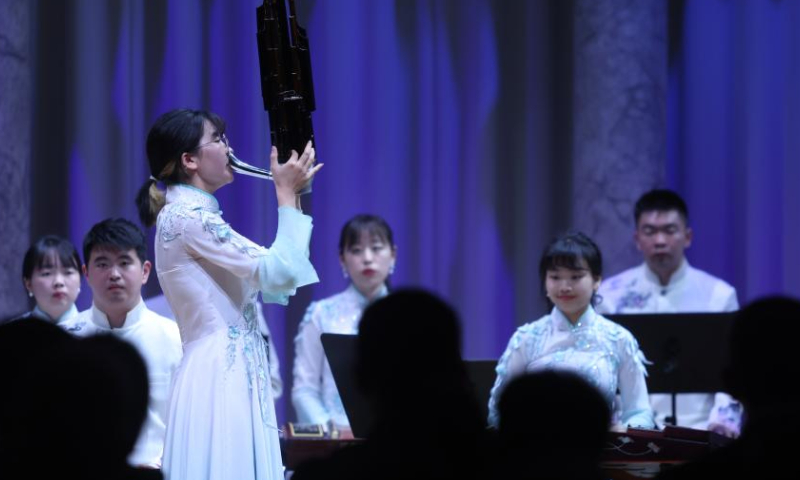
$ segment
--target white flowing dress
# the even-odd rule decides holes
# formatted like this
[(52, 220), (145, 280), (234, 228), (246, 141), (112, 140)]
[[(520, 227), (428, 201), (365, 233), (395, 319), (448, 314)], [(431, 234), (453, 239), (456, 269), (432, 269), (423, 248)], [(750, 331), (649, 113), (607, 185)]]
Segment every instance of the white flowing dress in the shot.
[(174, 377), (168, 412), (163, 469), (166, 480), (283, 480), (278, 432), (269, 376), (269, 364), (264, 340), (259, 331), (256, 309), (258, 291), (265, 302), (286, 304), (297, 288), (319, 280), (308, 258), (308, 248), (312, 226), (311, 218), (290, 207), (279, 207), (279, 225), (275, 241), (269, 249), (257, 245), (233, 231), (223, 219), (216, 199), (205, 192), (186, 185), (175, 185), (167, 189), (167, 204), (158, 216), (155, 254), (158, 279), (178, 323), (184, 350), (183, 360)]

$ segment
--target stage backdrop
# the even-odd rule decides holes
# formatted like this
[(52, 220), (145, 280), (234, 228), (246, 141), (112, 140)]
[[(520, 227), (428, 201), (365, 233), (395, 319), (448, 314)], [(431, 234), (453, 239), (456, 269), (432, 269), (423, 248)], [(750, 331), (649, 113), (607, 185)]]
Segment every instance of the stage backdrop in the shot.
[[(288, 308), (270, 306), (265, 310), (277, 342), (287, 389), (279, 409), (282, 420), (294, 417), (286, 401), (291, 384), (292, 340), (307, 304), (345, 288), (336, 250), (340, 226), (352, 215), (366, 211), (384, 216), (394, 229), (399, 256), (392, 286), (421, 285), (444, 295), (462, 314), (466, 358), (497, 358), (515, 327), (545, 314), (537, 271), (539, 254), (551, 236), (573, 227), (597, 236), (606, 256), (608, 275), (641, 261), (632, 245), (632, 201), (646, 189), (662, 185), (677, 189), (688, 201), (696, 239), (688, 254), (692, 264), (728, 280), (738, 289), (741, 303), (769, 292), (800, 294), (800, 212), (800, 89), (800, 2), (701, 0), (690, 2), (451, 0), (296, 0), (299, 18), (310, 38), (317, 109), (314, 118), (319, 161), (326, 163), (304, 205), (314, 218), (312, 257), (322, 282), (300, 291)], [(41, 0), (32, 4), (33, 123), (31, 165), (31, 237), (53, 232), (67, 235), (78, 245), (90, 225), (111, 215), (137, 219), (132, 197), (148, 175), (144, 147), (147, 130), (157, 115), (177, 107), (208, 108), (228, 119), (228, 134), (239, 158), (256, 165), (268, 164), (268, 118), (262, 107), (255, 36), (255, 0), (184, 0), (150, 1)], [(218, 194), (226, 218), (240, 233), (269, 246), (276, 227), (276, 204), (271, 183), (240, 176)], [(425, 319), (413, 318), (407, 325), (424, 335)], [(154, 276), (146, 288), (146, 297), (160, 292)], [(78, 304), (85, 309), (91, 300), (86, 284)]]

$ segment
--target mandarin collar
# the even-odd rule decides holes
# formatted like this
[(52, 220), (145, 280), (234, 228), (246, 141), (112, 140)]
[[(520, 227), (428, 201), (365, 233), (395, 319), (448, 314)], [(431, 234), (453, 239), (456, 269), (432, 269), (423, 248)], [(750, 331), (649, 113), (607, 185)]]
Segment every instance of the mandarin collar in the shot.
[(669, 289), (674, 287), (686, 277), (689, 265), (688, 261), (685, 257), (679, 267), (671, 276), (667, 285), (661, 285), (660, 281), (656, 273), (651, 270), (647, 263), (644, 263), (645, 274), (645, 278), (660, 289)]
[(348, 295), (355, 299), (355, 300), (360, 306), (365, 307), (371, 303), (379, 299), (388, 295), (388, 289), (385, 282), (381, 287), (374, 299), (371, 301), (364, 296), (355, 286), (352, 282), (351, 282), (347, 289)]
[(140, 296), (139, 301), (135, 307), (127, 313), (126, 318), (121, 328), (115, 328), (111, 327), (106, 314), (97, 308), (93, 302), (91, 309), (91, 320), (96, 326), (106, 330), (122, 331), (134, 328), (141, 320), (143, 311), (145, 310), (145, 304)]
[(59, 317), (54, 319), (47, 314), (47, 313), (40, 309), (38, 305), (35, 306), (32, 313), (37, 316), (41, 318), (45, 319), (56, 324), (59, 324), (69, 319), (78, 314), (78, 310), (74, 303)]
[(569, 320), (557, 307), (553, 307), (551, 314), (551, 319), (558, 331), (571, 331), (589, 326), (593, 323), (597, 314), (590, 304), (586, 310), (574, 325)]
[(215, 197), (208, 192), (187, 184), (176, 184), (167, 187), (166, 199), (168, 203), (181, 203), (197, 207), (216, 213), (220, 211), (219, 203)]

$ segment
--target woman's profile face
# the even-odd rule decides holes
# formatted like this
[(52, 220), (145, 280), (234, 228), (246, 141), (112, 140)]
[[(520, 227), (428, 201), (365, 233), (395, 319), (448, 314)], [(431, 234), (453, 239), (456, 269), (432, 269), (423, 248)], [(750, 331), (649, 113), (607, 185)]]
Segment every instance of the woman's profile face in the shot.
[(230, 165), (228, 153), (233, 151), (228, 144), (227, 137), (214, 126), (210, 121), (206, 120), (204, 124), (204, 133), (199, 143), (191, 153), (190, 161), (187, 167), (193, 172), (188, 183), (209, 193), (213, 193), (219, 188), (233, 181), (233, 171)]
[(396, 253), (394, 246), (381, 236), (372, 234), (366, 230), (361, 232), (358, 241), (346, 247), (340, 259), (343, 267), (356, 288), (366, 297), (370, 299), (380, 291), (395, 263)]
[(56, 253), (51, 253), (41, 267), (34, 268), (31, 277), (25, 280), (26, 287), (33, 295), (39, 308), (46, 313), (53, 319), (57, 319), (74, 304), (80, 290), (80, 273), (76, 267), (62, 265)]

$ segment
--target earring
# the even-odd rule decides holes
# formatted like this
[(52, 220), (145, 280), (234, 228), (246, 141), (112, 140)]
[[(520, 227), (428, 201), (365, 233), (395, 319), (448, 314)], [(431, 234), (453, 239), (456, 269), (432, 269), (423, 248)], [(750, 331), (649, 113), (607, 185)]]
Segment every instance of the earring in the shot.
[(28, 292), (28, 296), (31, 298), (35, 297), (34, 296), (34, 293), (33, 295), (32, 291), (29, 290)]
[(390, 274), (388, 275), (393, 275), (395, 271), (395, 265), (393, 262), (389, 267), (388, 273)]
[(349, 276), (345, 268), (343, 267), (342, 266), (342, 270), (343, 278), (348, 280)]

